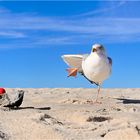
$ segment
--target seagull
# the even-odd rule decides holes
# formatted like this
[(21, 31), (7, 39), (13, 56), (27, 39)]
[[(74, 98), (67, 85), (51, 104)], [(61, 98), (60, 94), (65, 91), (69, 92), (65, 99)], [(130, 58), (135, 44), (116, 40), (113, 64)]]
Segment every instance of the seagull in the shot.
[(62, 57), (64, 61), (70, 68), (66, 69), (68, 73), (68, 77), (72, 76), (75, 77), (76, 77), (77, 73), (79, 73), (83, 76), (92, 84), (94, 84), (98, 86), (97, 96), (95, 101), (93, 102), (91, 100), (91, 104), (92, 103), (102, 103), (98, 101), (98, 98), (100, 91), (101, 86), (104, 80), (105, 80), (111, 75), (112, 67), (112, 60), (111, 58), (107, 56), (105, 49), (102, 44), (95, 44), (93, 45), (92, 46), (91, 52), (90, 54), (78, 55), (62, 55)]

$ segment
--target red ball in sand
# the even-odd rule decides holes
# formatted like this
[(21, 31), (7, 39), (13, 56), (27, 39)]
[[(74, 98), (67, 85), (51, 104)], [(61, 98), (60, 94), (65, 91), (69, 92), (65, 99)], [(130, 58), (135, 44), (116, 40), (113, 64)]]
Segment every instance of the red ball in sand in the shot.
[(4, 88), (0, 88), (0, 95), (2, 95), (7, 92), (5, 90)]

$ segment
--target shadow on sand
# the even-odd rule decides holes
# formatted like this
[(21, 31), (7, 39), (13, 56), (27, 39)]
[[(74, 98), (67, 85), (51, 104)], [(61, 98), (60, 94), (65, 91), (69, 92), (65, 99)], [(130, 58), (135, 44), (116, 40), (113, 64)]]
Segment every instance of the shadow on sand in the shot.
[(23, 107), (13, 108), (9, 108), (13, 110), (18, 110), (29, 109), (42, 110), (50, 110), (52, 108), (50, 107), (42, 107), (38, 108), (30, 106), (31, 107)]
[(123, 101), (123, 104), (140, 104), (140, 100), (132, 99), (121, 98), (117, 98), (115, 99)]

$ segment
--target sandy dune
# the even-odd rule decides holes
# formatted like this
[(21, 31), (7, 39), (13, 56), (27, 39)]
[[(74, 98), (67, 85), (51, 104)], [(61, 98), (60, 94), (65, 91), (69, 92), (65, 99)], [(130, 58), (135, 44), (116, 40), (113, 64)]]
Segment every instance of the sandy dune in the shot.
[[(9, 110), (8, 108), (0, 107), (0, 139), (7, 140), (71, 140), (135, 140), (140, 140), (140, 89), (102, 89), (102, 94), (100, 97), (102, 104), (90, 104), (90, 101), (95, 99), (97, 90), (95, 89), (90, 89), (76, 88), (78, 89), (62, 88), (63, 89), (56, 88), (50, 89), (47, 88), (43, 89), (23, 89), (25, 92), (24, 100), (23, 103), (18, 110)], [(14, 96), (15, 92), (19, 89), (6, 89), (8, 93)]]

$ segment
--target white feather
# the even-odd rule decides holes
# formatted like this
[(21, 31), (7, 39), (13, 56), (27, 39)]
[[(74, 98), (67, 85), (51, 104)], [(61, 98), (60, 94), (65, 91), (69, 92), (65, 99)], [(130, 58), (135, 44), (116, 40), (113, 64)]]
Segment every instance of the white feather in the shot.
[(62, 57), (65, 63), (69, 66), (74, 68), (78, 68), (79, 73), (81, 70), (82, 72), (82, 64), (83, 58), (84, 60), (87, 55), (63, 55)]

